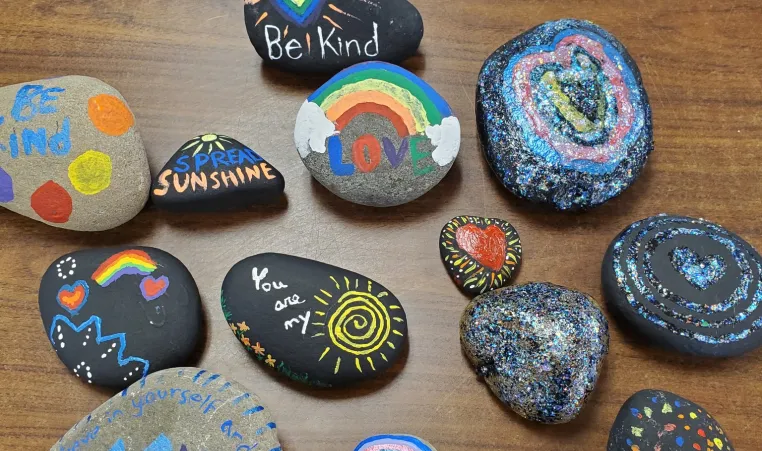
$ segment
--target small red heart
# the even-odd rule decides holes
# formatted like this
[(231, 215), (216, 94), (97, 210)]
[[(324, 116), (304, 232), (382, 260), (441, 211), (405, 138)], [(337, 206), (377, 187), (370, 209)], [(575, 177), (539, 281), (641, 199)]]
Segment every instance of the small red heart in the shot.
[(169, 280), (167, 276), (162, 276), (158, 278), (154, 278), (150, 276), (146, 276), (140, 283), (140, 288), (144, 298), (148, 301), (154, 300), (166, 292), (169, 284)]
[(482, 265), (498, 272), (504, 264), (506, 256), (506, 250), (505, 233), (496, 225), (490, 225), (483, 230), (473, 224), (467, 224), (457, 229), (456, 234), (456, 239), (458, 246), (469, 254), (478, 262)]
[(57, 299), (60, 305), (74, 315), (82, 307), (87, 300), (88, 293), (88, 289), (84, 281), (78, 281), (71, 285), (64, 285), (59, 291), (57, 295)]

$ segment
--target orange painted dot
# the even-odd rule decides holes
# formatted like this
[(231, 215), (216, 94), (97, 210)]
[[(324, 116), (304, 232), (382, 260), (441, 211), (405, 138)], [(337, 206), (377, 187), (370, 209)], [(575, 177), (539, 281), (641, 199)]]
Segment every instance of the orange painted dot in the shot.
[(694, 443), (693, 446), (693, 448), (699, 451), (701, 451), (701, 447), (698, 443)]
[(99, 131), (111, 136), (120, 136), (127, 132), (134, 124), (134, 116), (125, 103), (115, 96), (106, 94), (100, 94), (89, 99), (88, 104), (88, 114), (92, 122)]
[(640, 449), (638, 445), (632, 445), (631, 447), (631, 451), (640, 451)]
[(698, 435), (702, 437), (706, 437), (705, 431), (702, 429), (698, 429), (697, 432)]
[(686, 430), (690, 430), (690, 426), (689, 425), (685, 425), (684, 428)]
[(52, 181), (48, 181), (37, 189), (31, 196), (30, 200), (32, 209), (44, 220), (53, 223), (65, 223), (68, 221), (73, 209), (71, 196), (63, 187)]
[(679, 414), (678, 417), (679, 419), (683, 419), (685, 418), (683, 414)]

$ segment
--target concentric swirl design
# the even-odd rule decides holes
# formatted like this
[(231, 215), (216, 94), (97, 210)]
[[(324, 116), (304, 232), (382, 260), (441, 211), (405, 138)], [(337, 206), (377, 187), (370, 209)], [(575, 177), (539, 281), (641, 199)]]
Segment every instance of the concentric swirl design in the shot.
[(338, 300), (338, 306), (330, 316), (327, 326), (331, 342), (344, 351), (356, 355), (367, 355), (379, 350), (386, 343), (391, 331), (391, 317), (387, 308), (379, 299), (369, 293), (354, 291), (348, 291)]
[(611, 245), (604, 263), (603, 282), (610, 302), (625, 318), (634, 322), (639, 331), (662, 344), (693, 354), (719, 356), (740, 354), (758, 346), (761, 339), (762, 318), (760, 314), (762, 258), (750, 244), (720, 226), (704, 220), (685, 217), (661, 215), (635, 222), (622, 232)]

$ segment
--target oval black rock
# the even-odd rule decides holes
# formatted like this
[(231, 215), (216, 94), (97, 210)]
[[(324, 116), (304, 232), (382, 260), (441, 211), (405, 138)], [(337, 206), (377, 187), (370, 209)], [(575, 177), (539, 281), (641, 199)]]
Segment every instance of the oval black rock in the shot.
[(337, 386), (375, 377), (390, 367), (401, 353), (407, 334), (406, 315), (397, 298), (382, 285), (359, 274), (320, 262), (282, 254), (268, 253), (252, 256), (234, 265), (225, 278), (222, 289), (222, 309), (231, 328), (238, 339), (258, 360), (296, 380), (316, 386)]
[(607, 250), (602, 267), (602, 282), (605, 296), (614, 313), (634, 332), (654, 343), (676, 351), (697, 355), (719, 357), (738, 355), (756, 348), (762, 344), (761, 319), (762, 309), (758, 304), (762, 296), (760, 277), (762, 270), (762, 258), (749, 243), (718, 225), (705, 220), (679, 216), (660, 215), (641, 220), (630, 225), (615, 238)]
[(155, 371), (183, 364), (193, 352), (197, 341), (202, 320), (199, 293), (191, 274), (180, 261), (168, 253), (155, 248), (135, 246), (76, 251), (58, 258), (46, 271), (42, 278), (39, 291), (39, 307), (46, 334), (61, 361), (85, 383), (122, 388)]
[(669, 392), (649, 389), (640, 391), (631, 396), (622, 406), (611, 428), (607, 447), (607, 451), (655, 450), (668, 451), (683, 451), (692, 450), (733, 451), (734, 448), (722, 427), (706, 410), (691, 401)]
[(485, 61), (479, 76), (476, 95), (476, 116), (485, 158), (501, 183), (517, 196), (536, 202), (549, 204), (560, 210), (575, 210), (597, 206), (618, 195), (633, 183), (640, 174), (653, 147), (653, 137), (651, 109), (638, 67), (623, 45), (612, 35), (591, 22), (568, 19), (545, 23), (526, 32), (500, 47)]
[(193, 211), (206, 211), (240, 209), (253, 205), (276, 202), (284, 192), (285, 180), (281, 173), (251, 149), (234, 139), (220, 134), (206, 134), (198, 136), (183, 144), (164, 166), (152, 183), (151, 194), (152, 201), (157, 207), (170, 210)]
[(344, 0), (306, 0), (299, 5), (295, 2), (287, 0), (244, 0), (244, 9), (246, 26), (250, 40), (263, 60), (283, 69), (299, 72), (335, 72), (357, 63), (374, 60), (398, 63), (415, 54), (423, 36), (423, 20), (417, 9), (406, 0), (390, 0), (367, 2)]

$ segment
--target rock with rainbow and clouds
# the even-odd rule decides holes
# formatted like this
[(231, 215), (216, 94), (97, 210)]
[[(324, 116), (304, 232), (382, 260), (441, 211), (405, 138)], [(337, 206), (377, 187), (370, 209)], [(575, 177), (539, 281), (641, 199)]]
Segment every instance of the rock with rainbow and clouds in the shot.
[(638, 67), (623, 45), (611, 34), (589, 21), (561, 20), (543, 24), (517, 37), (501, 47), (486, 60), (479, 76), (476, 95), (477, 123), (485, 156), (493, 171), (503, 185), (516, 195), (534, 202), (549, 204), (560, 210), (577, 210), (597, 206), (618, 195), (631, 185), (640, 174), (653, 147), (651, 110)]
[(339, 197), (358, 204), (380, 207), (396, 206), (409, 202), (421, 196), (438, 184), (450, 169), (459, 152), (461, 135), (460, 124), (447, 102), (430, 86), (415, 75), (395, 65), (379, 62), (369, 62), (355, 65), (337, 74), (311, 95), (302, 105), (297, 116), (294, 134), (297, 150), (307, 168), (315, 179)]
[(126, 387), (152, 372), (184, 364), (195, 349), (202, 320), (198, 289), (189, 271), (178, 259), (166, 252), (152, 247), (131, 246), (76, 251), (57, 258), (43, 274), (39, 290), (39, 308), (44, 327), (44, 332), (61, 361), (82, 383), (119, 388)]
[(398, 63), (415, 54), (423, 36), (423, 20), (416, 8), (406, 0), (361, 1), (357, 0), (244, 0), (245, 21), (249, 37), (257, 52), (265, 62), (282, 69), (299, 72), (336, 72), (357, 63), (374, 60)]

